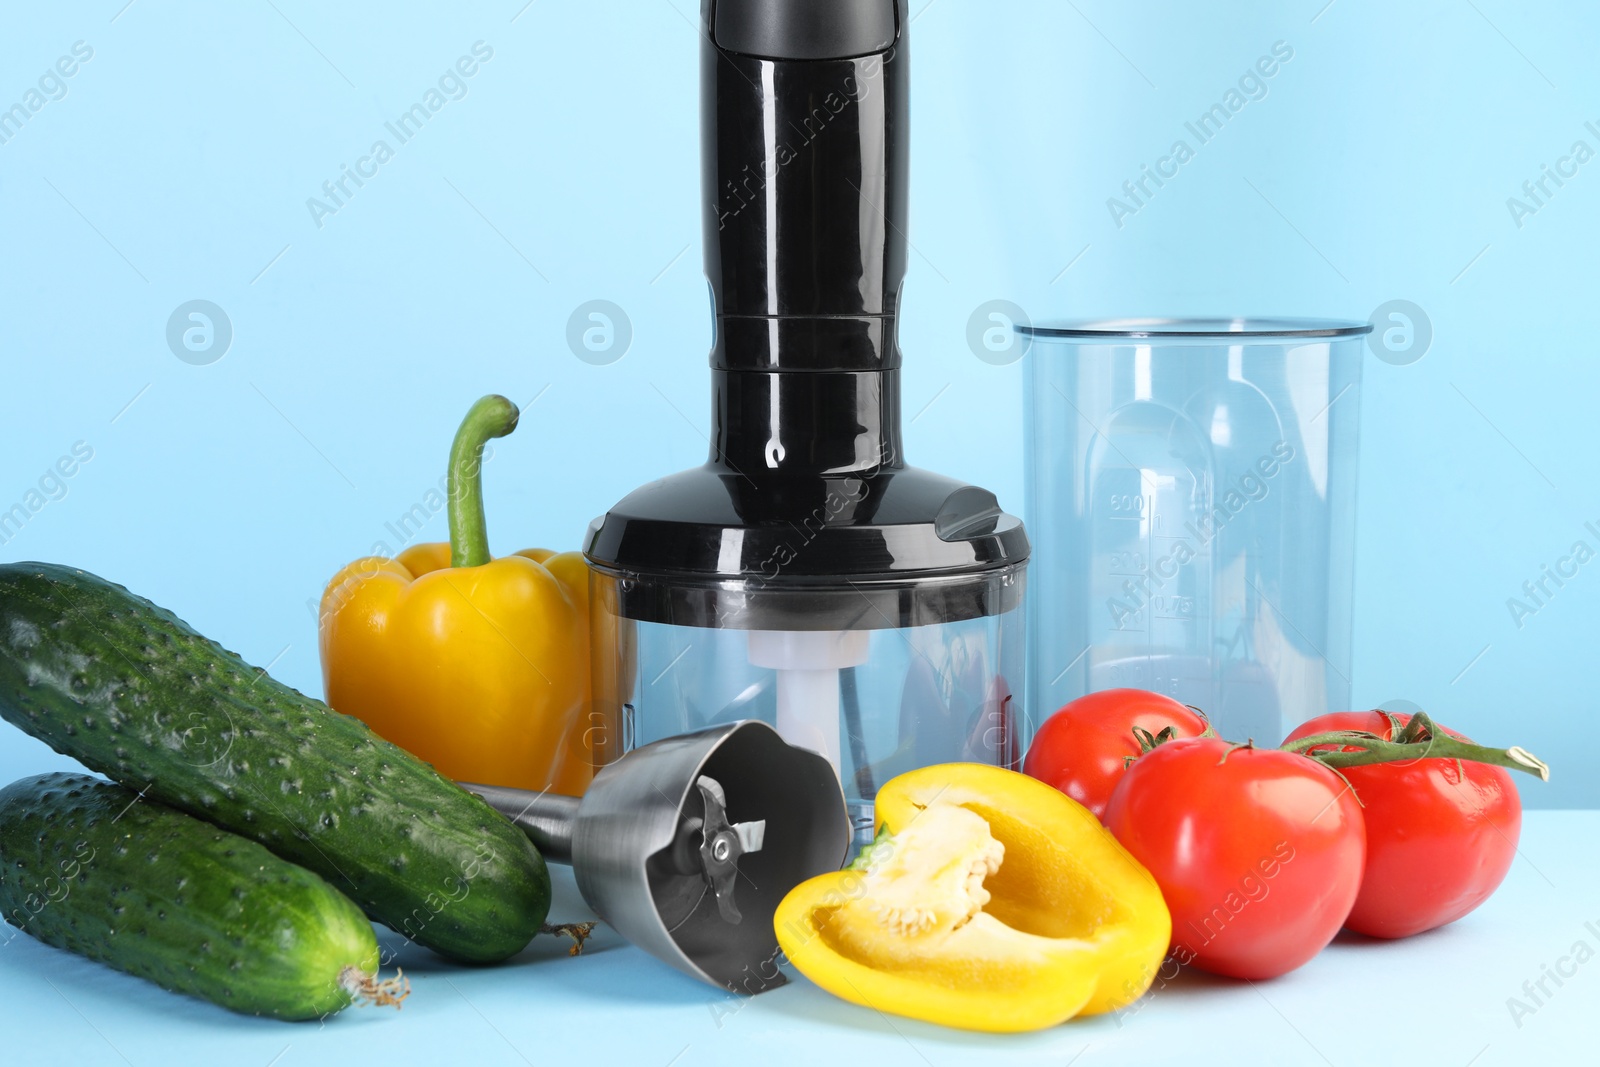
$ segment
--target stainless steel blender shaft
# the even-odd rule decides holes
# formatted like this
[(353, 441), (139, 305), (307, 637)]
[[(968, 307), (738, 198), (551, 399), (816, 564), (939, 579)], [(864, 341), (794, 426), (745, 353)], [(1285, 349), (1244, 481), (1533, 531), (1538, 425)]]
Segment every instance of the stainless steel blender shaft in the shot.
[[(716, 900), (723, 921), (738, 924), (742, 918), (735, 899), (738, 860), (745, 854), (760, 851), (764, 842), (766, 820), (730, 823), (726, 815), (727, 799), (722, 787), (716, 780), (702, 775), (695, 782), (704, 813), (682, 817), (672, 865), (682, 875), (701, 875)], [(460, 786), (480, 796), (524, 831), (546, 860), (572, 866), (574, 833), (583, 804), (580, 798), (461, 781)]]
[(526, 834), (547, 861), (572, 865), (573, 833), (582, 799), (544, 792), (540, 793), (512, 788), (461, 782), (461, 787), (480, 796), (496, 810), (507, 817)]

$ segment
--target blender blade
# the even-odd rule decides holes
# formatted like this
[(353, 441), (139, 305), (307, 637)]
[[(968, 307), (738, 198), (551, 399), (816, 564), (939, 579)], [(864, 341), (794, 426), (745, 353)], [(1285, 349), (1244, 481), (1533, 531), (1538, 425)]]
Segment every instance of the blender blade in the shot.
[(697, 778), (696, 786), (701, 795), (705, 811), (701, 821), (701, 840), (698, 855), (703, 872), (716, 900), (722, 920), (736, 924), (743, 918), (734, 899), (739, 858), (749, 852), (760, 851), (765, 837), (765, 819), (731, 825), (726, 817), (726, 797), (720, 784), (707, 776)]

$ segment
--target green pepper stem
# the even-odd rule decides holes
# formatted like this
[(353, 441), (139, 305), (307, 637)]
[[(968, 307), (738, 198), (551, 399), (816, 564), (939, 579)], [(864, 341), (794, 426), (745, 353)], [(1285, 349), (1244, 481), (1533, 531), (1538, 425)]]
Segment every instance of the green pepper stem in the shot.
[(487, 535), (483, 498), (481, 470), (483, 449), (489, 439), (506, 436), (516, 428), (520, 416), (517, 406), (504, 396), (490, 394), (475, 402), (460, 425), (451, 447), (448, 472), (448, 519), (452, 568), (475, 567), (489, 563), (491, 558)]
[[(1399, 761), (1432, 758), (1468, 760), (1525, 772), (1549, 781), (1549, 767), (1525, 749), (1515, 746), (1501, 750), (1479, 745), (1451, 736), (1437, 727), (1425, 713), (1418, 712), (1395, 735), (1396, 740), (1386, 740), (1366, 731), (1333, 731), (1312, 735), (1283, 744), (1283, 750), (1303, 754), (1335, 769)], [(1337, 746), (1315, 751), (1320, 746)]]

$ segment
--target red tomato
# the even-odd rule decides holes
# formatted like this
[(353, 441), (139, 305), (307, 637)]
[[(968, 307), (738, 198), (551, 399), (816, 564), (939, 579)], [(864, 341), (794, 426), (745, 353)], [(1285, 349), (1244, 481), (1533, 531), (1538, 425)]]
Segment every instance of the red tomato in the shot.
[(1128, 757), (1140, 756), (1141, 747), (1133, 732), (1135, 726), (1155, 735), (1170, 727), (1177, 737), (1199, 737), (1209, 725), (1197, 711), (1159, 693), (1129, 688), (1103, 690), (1073, 700), (1051, 715), (1037, 731), (1022, 766), (1025, 773), (1062, 791), (1100, 817), (1116, 783), (1122, 778)]
[[(1478, 907), (1501, 884), (1515, 856), (1522, 815), (1519, 795), (1507, 769), (1483, 763), (1436, 758), (1353, 767), (1342, 770), (1363, 803), (1367, 845), (1365, 875), (1346, 928), (1382, 939), (1405, 937), (1455, 921)], [(1325, 714), (1297, 727), (1287, 741), (1335, 730), (1363, 730), (1391, 740), (1391, 723), (1383, 713), (1374, 711)], [(1402, 727), (1411, 716), (1397, 715)]]
[(1302, 966), (1336, 935), (1360, 889), (1366, 837), (1359, 806), (1349, 787), (1334, 772), (1305, 756), (1272, 749), (1241, 748), (1216, 738), (1166, 742), (1134, 762), (1114, 789), (1104, 824), (1158, 881), (1173, 918), (1173, 958), (1215, 973), (1245, 979), (1268, 979)]

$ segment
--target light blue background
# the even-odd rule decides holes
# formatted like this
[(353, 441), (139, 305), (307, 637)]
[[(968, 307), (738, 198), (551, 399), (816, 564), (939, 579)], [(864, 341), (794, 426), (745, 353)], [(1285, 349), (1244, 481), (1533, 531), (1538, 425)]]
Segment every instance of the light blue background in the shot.
[[(699, 254), (695, 12), (691, 0), (421, 4), (99, 2), (6, 4), (0, 39), (0, 107), (18, 99), (77, 40), (95, 49), (91, 60), (0, 151), (0, 510), (19, 500), (79, 440), (95, 454), (0, 552), (0, 558), (69, 561), (129, 584), (297, 686), (320, 692), (312, 603), (337, 567), (372, 548), (437, 482), (457, 419), (485, 391), (536, 403), (486, 468), (494, 547), (576, 546), (587, 522), (634, 485), (704, 458), (709, 329)], [(1591, 563), (1519, 631), (1504, 603), (1600, 519), (1592, 443), (1600, 373), (1591, 350), (1600, 162), (1591, 162), (1519, 229), (1505, 202), (1600, 120), (1594, 5), (1477, 0), (1132, 3), (1113, 0), (914, 0), (913, 188), (905, 327), (907, 440), (912, 461), (987, 484), (1021, 509), (1021, 367), (982, 363), (965, 345), (967, 317), (986, 300), (1010, 298), (1038, 318), (1116, 313), (1299, 313), (1361, 318), (1396, 297), (1425, 307), (1436, 338), (1415, 365), (1367, 364), (1354, 676), (1358, 704), (1409, 698), (1480, 738), (1521, 742), (1551, 760), (1555, 780), (1523, 789), (1530, 805), (1600, 806), (1591, 755), (1565, 738), (1590, 726), (1600, 562)], [(1405, 943), (1341, 941), (1300, 972), (1252, 990), (1190, 973), (1129, 1025), (1107, 1018), (1003, 1042), (873, 1015), (800, 982), (730, 1018), (726, 999), (667, 972), (603, 931), (595, 955), (567, 962), (541, 940), (517, 967), (464, 972), (415, 953), (416, 997), (401, 1015), (355, 1013), (322, 1030), (240, 1020), (18, 937), (0, 950), (0, 1019), (12, 1053), (34, 1063), (381, 1061), (739, 1063), (849, 1058), (944, 1065), (1007, 1052), (1036, 1063), (1169, 1062), (1173, 1048), (1233, 1060), (1242, 1039), (1272, 1062), (1368, 1062), (1377, 1055), (1450, 1064), (1572, 1059), (1595, 1000), (1591, 973), (1519, 1027), (1503, 1006), (1596, 921), (1591, 816), (1541, 816), (1503, 892), (1462, 923)], [(1295, 57), (1147, 206), (1117, 229), (1104, 203), (1280, 39)], [(480, 39), (494, 58), (321, 229), (305, 206)], [(169, 314), (190, 299), (214, 300), (232, 319), (232, 348), (208, 367), (181, 363), (164, 341)], [(632, 348), (609, 367), (575, 359), (564, 339), (573, 308), (598, 297), (627, 310)], [(65, 763), (19, 733), (0, 729), (0, 781)], [(1373, 1013), (1380, 971), (1417, 1011)], [(559, 878), (558, 918), (579, 915), (569, 879)], [(1328, 1029), (1326, 1019), (1360, 1015), (1373, 1030)]]
[[(0, 552), (0, 558), (70, 561), (131, 585), (297, 686), (320, 692), (312, 608), (324, 582), (343, 562), (397, 539), (385, 529), (437, 484), (451, 432), (472, 398), (494, 390), (534, 404), (486, 469), (494, 547), (576, 547), (587, 521), (636, 484), (703, 459), (707, 426), (707, 300), (700, 271), (695, 10), (691, 0), (327, 6), (294, 1), (8, 4), (0, 47), (0, 107), (18, 99), (80, 39), (95, 54), (0, 150), (5, 236), (0, 262), (0, 510), (19, 500), (79, 440), (95, 454)], [(1600, 161), (1591, 161), (1519, 229), (1505, 201), (1600, 123), (1593, 5), (1475, 0), (1153, 3), (915, 0), (910, 274), (903, 331), (908, 449), (912, 461), (986, 484), (1021, 509), (1021, 368), (980, 362), (964, 341), (969, 314), (990, 298), (1013, 299), (1035, 318), (1108, 313), (1290, 313), (1362, 318), (1387, 299), (1412, 299), (1431, 316), (1435, 340), (1420, 363), (1367, 365), (1354, 669), (1356, 703), (1411, 699), (1479, 739), (1521, 743), (1551, 760), (1555, 780), (1523, 789), (1532, 806), (1600, 805), (1591, 756), (1565, 738), (1590, 726), (1600, 562), (1590, 563), (1519, 630), (1505, 602), (1581, 538), (1600, 549), (1593, 423), (1600, 376), (1582, 309), (1594, 305)], [(1116, 227), (1105, 203), (1280, 40), (1294, 56), (1148, 205)], [(225, 308), (235, 333), (224, 359), (203, 367), (177, 360), (163, 337), (174, 307), (199, 297)], [(575, 358), (564, 340), (569, 314), (596, 297), (625, 308), (634, 338), (621, 361), (598, 367)], [(494, 55), (408, 144), (398, 145), (384, 129), (480, 39)], [(396, 155), (319, 229), (305, 203), (382, 137)], [(12, 776), (61, 762), (10, 732), (0, 742), (0, 770)]]

